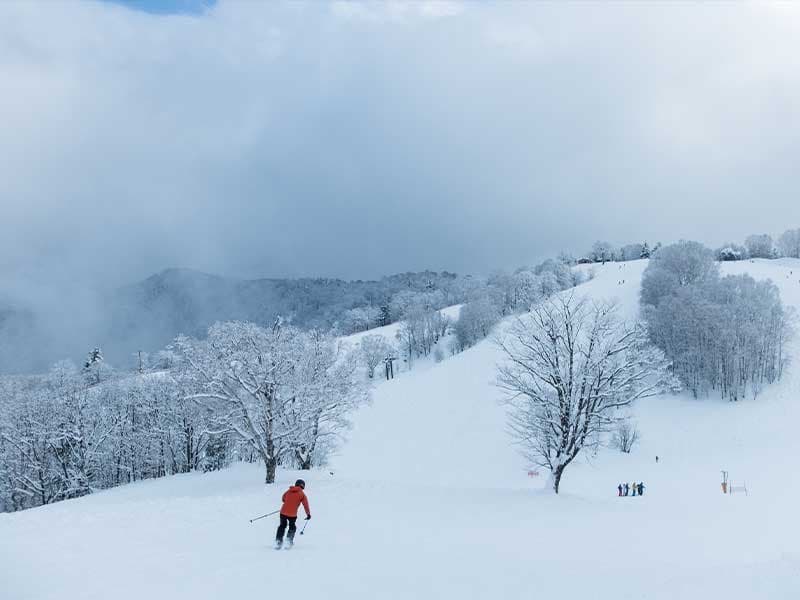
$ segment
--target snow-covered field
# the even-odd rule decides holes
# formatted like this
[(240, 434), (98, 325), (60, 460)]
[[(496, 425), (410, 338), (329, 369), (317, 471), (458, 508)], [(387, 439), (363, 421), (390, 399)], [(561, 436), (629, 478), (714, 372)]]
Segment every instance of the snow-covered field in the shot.
[[(423, 598), (539, 598), (800, 599), (800, 520), (796, 517), (800, 480), (795, 471), (800, 445), (796, 430), (800, 417), (800, 372), (795, 361), (783, 381), (752, 401), (730, 403), (711, 398), (698, 401), (683, 397), (656, 397), (640, 403), (634, 412), (643, 440), (631, 456), (606, 449), (567, 469), (559, 497), (541, 489), (546, 476), (533, 477), (510, 443), (497, 390), (492, 385), (498, 352), (489, 340), (429, 368), (408, 372), (376, 387), (373, 404), (359, 411), (349, 439), (327, 469), (304, 474), (314, 519), (291, 553), (270, 548), (276, 522), (269, 518), (250, 524), (247, 519), (279, 507), (279, 496), (298, 473), (280, 472), (278, 485), (265, 488), (260, 467), (240, 465), (217, 474), (180, 476), (144, 482), (17, 514), (0, 514), (0, 596), (3, 600), (46, 599), (185, 600), (287, 597), (346, 599)], [(596, 277), (578, 290), (597, 298), (617, 297), (626, 315), (636, 315), (640, 280), (646, 261), (595, 267)], [(780, 287), (784, 303), (800, 308), (800, 260), (727, 263), (722, 270), (771, 279)], [(637, 480), (648, 485), (645, 497), (617, 498), (617, 483)], [(733, 484), (746, 483), (750, 496), (721, 494), (721, 469), (729, 470)], [(791, 349), (800, 357), (800, 340)]]

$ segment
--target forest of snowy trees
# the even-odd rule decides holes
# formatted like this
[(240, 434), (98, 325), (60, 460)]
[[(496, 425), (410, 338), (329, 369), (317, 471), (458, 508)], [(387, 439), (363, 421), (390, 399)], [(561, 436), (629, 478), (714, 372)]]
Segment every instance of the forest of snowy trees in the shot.
[(785, 344), (790, 333), (790, 319), (781, 301), (777, 287), (771, 281), (757, 281), (746, 275), (721, 277), (713, 251), (696, 242), (682, 242), (662, 248), (651, 260), (642, 278), (641, 302), (652, 340), (666, 355), (671, 362), (673, 371), (696, 397), (713, 393), (734, 401), (749, 395), (756, 396), (764, 386), (780, 378), (786, 362)]
[[(741, 244), (732, 242), (724, 244), (714, 251), (715, 259), (721, 262), (743, 260), (754, 258), (774, 259), (782, 257), (791, 258), (800, 258), (800, 228), (786, 230), (775, 239), (770, 235), (765, 233), (748, 235)], [(621, 262), (649, 258), (661, 248), (660, 242), (650, 247), (647, 242), (627, 244), (618, 247), (608, 242), (602, 241), (596, 241), (589, 252), (576, 262), (590, 263)]]
[(270, 329), (239, 321), (214, 325), (205, 340), (180, 337), (166, 354), (172, 367), (138, 373), (116, 374), (105, 368), (99, 351), (93, 351), (81, 370), (70, 362), (60, 362), (44, 375), (0, 378), (0, 511), (18, 510), (81, 496), (120, 484), (178, 473), (219, 469), (233, 461), (263, 462), (268, 483), (273, 481), (277, 465), (306, 469), (322, 463), (348, 425), (348, 415), (369, 396), (355, 352), (344, 349), (334, 337), (315, 330), (303, 331), (276, 321)]
[(456, 352), (462, 351), (488, 336), (494, 325), (504, 316), (518, 312), (528, 311), (535, 304), (560, 291), (575, 287), (586, 280), (587, 275), (571, 268), (571, 259), (563, 257), (559, 260), (548, 259), (532, 268), (519, 268), (511, 274), (499, 272), (489, 277), (485, 286), (476, 287), (469, 292), (467, 301), (462, 307), (459, 320), (454, 325), (455, 339), (451, 351)]

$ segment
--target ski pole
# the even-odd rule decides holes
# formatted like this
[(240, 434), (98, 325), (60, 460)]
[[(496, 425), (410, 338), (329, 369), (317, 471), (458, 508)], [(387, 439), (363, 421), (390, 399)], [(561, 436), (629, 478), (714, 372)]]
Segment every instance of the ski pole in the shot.
[(250, 523), (254, 523), (253, 522), (278, 513), (280, 509), (274, 511), (258, 517), (251, 519), (250, 518)]
[(305, 529), (310, 521), (311, 520), (307, 519), (300, 533), (300, 535), (303, 535), (305, 530)]

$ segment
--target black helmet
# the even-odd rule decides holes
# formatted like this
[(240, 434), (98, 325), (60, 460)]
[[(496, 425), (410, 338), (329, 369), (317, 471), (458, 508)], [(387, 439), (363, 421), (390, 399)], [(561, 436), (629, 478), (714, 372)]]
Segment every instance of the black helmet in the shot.
[(304, 489), (305, 487), (305, 481), (301, 479), (298, 479), (295, 483), (295, 485)]

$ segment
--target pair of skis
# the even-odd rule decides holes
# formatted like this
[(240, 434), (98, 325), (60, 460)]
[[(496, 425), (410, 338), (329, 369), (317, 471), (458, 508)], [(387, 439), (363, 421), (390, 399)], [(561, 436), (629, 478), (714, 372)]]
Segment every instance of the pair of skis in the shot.
[[(287, 550), (293, 549), (294, 541), (292, 540), (288, 540), (284, 547), (283, 541), (276, 541), (275, 550), (280, 550), (283, 548)], [(304, 532), (308, 524), (309, 520), (307, 518), (303, 527), (300, 532), (300, 535), (304, 535)]]

